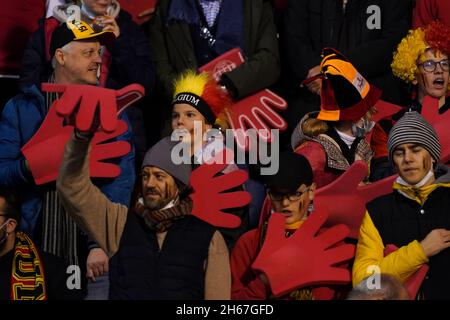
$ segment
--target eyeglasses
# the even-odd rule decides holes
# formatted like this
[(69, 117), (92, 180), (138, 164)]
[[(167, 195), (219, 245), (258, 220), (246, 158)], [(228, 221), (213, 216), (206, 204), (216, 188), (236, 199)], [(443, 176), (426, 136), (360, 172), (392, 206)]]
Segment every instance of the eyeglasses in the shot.
[(429, 72), (433, 72), (436, 70), (436, 66), (439, 64), (442, 70), (445, 71), (449, 71), (449, 60), (447, 59), (439, 61), (427, 60), (422, 63), (418, 64), (421, 65), (424, 71)]
[(304, 193), (308, 192), (310, 189), (311, 188), (307, 188), (306, 190), (302, 192), (298, 191), (287, 193), (279, 192), (271, 190), (268, 191), (269, 196), (272, 201), (281, 201), (285, 198), (286, 198), (290, 201), (298, 201)]

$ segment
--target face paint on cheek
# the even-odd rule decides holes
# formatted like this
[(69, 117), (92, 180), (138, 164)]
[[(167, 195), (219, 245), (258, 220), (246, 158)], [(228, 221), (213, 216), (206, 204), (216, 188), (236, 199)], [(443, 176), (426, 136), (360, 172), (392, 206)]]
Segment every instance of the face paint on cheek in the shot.
[(425, 74), (421, 73), (420, 76), (422, 80), (422, 82), (425, 88), (428, 89), (428, 85), (424, 75)]
[(425, 157), (423, 161), (423, 169), (427, 171), (427, 173), (430, 169), (431, 171), (432, 165), (432, 161), (431, 157)]

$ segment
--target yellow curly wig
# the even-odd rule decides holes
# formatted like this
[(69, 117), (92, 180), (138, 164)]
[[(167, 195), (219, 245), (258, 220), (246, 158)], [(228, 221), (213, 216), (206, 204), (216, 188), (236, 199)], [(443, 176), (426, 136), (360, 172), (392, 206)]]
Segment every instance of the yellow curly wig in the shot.
[(401, 43), (398, 45), (397, 50), (394, 55), (393, 60), (391, 67), (394, 75), (409, 83), (414, 81), (418, 70), (417, 63), (418, 58), (426, 51), (427, 47), (425, 40), (425, 34), (424, 29), (418, 28), (414, 30), (410, 30), (408, 35), (402, 39)]
[(449, 27), (438, 21), (434, 21), (424, 28), (418, 28), (410, 31), (406, 37), (402, 39), (401, 43), (398, 45), (397, 50), (394, 54), (393, 60), (391, 67), (394, 75), (400, 78), (406, 82), (413, 82), (416, 78), (416, 74), (418, 70), (417, 64), (419, 59), (425, 52), (428, 48), (432, 48), (445, 54), (450, 55), (450, 27)]

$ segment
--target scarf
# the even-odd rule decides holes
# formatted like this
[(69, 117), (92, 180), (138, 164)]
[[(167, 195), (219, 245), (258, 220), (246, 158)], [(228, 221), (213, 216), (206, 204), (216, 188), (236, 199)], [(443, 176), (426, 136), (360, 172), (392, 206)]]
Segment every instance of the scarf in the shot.
[[(45, 191), (42, 207), (42, 233), (41, 250), (52, 254), (64, 259), (69, 265), (79, 265), (77, 245), (78, 239), (78, 229), (75, 223), (65, 210), (59, 198), (54, 185), (53, 185)], [(56, 93), (46, 92), (46, 105), (48, 110), (53, 102), (60, 96)], [(54, 83), (54, 74), (49, 79), (48, 83)]]
[(422, 206), (425, 202), (430, 194), (439, 187), (450, 187), (450, 183), (434, 183), (430, 185), (424, 186), (433, 176), (434, 174), (431, 169), (420, 182), (414, 185), (409, 184), (400, 177), (399, 176), (393, 185), (393, 189), (397, 191), (406, 197), (411, 199), (415, 201)]
[(46, 300), (47, 296), (44, 273), (44, 269), (38, 252), (36, 247), (30, 238), (24, 232), (16, 232), (16, 241), (14, 249), (14, 253), (11, 277), (11, 300)]
[[(212, 46), (217, 55), (220, 55), (234, 48), (239, 47), (243, 53), (244, 51), (244, 41), (243, 37), (244, 31), (243, 5), (242, 0), (222, 0), (220, 10), (215, 22), (217, 26), (214, 45)], [(177, 22), (183, 22), (189, 25), (195, 25), (200, 27), (209, 29), (208, 26), (202, 25), (199, 9), (198, 11), (197, 7), (196, 0), (173, 0), (171, 3), (166, 21), (167, 25)]]
[(142, 202), (142, 198), (138, 200), (133, 210), (133, 211), (144, 219), (145, 223), (148, 228), (157, 232), (162, 232), (166, 231), (170, 228), (174, 221), (190, 215), (192, 211), (192, 201), (189, 197), (185, 197), (182, 201), (179, 202), (175, 201), (171, 204), (162, 209), (153, 211), (146, 209)]

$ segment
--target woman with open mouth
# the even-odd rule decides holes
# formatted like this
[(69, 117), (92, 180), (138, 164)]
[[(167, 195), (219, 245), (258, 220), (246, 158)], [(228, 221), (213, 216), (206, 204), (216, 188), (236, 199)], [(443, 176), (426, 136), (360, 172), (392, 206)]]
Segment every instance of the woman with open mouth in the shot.
[(393, 125), (403, 116), (406, 111), (416, 111), (421, 113), (423, 101), (426, 95), (439, 100), (439, 113), (442, 114), (448, 110), (450, 106), (449, 64), (450, 46), (450, 27), (445, 25), (440, 22), (434, 22), (425, 27), (410, 30), (408, 35), (404, 38), (398, 46), (391, 65), (393, 74), (412, 86), (411, 87), (411, 102), (408, 107), (403, 109), (392, 117), (379, 121), (375, 126), (371, 142), (371, 146), (375, 153), (371, 167), (371, 181), (378, 180), (393, 174), (393, 168), (389, 164), (388, 160), (386, 143), (388, 134)]

